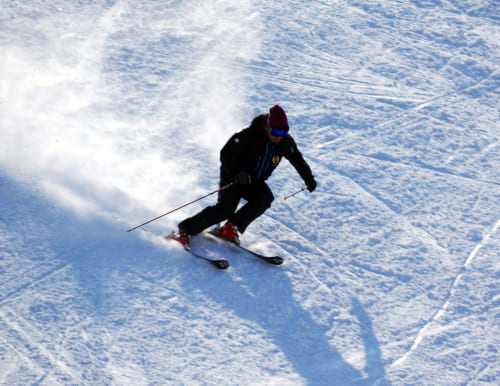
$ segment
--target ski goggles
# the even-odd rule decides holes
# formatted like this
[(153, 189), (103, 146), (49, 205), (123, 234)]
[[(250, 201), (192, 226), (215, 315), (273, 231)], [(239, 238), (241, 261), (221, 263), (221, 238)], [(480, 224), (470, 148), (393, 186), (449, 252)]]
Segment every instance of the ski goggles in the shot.
[(287, 135), (288, 133), (288, 129), (284, 129), (272, 128), (270, 130), (271, 135), (275, 136), (276, 137), (283, 137)]

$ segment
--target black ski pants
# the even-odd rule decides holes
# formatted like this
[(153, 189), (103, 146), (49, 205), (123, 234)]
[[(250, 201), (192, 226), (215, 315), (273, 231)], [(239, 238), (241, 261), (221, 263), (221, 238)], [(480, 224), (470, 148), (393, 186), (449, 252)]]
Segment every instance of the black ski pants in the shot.
[[(260, 216), (270, 207), (274, 197), (268, 185), (263, 181), (258, 181), (247, 185), (234, 185), (219, 192), (217, 203), (204, 209), (200, 212), (192, 217), (186, 219), (179, 223), (179, 229), (190, 235), (197, 235), (205, 229), (226, 219), (236, 226), (239, 232), (243, 233), (251, 222)], [(236, 210), (241, 199), (247, 200), (246, 202), (240, 209)], [(228, 183), (222, 179), (220, 186), (223, 186)]]

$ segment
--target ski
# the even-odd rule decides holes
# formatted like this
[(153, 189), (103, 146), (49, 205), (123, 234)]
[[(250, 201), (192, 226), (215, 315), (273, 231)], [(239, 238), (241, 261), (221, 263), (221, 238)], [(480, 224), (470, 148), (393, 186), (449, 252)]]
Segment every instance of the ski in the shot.
[(277, 265), (281, 265), (283, 262), (283, 258), (279, 256), (266, 256), (242, 246), (235, 243), (232, 244), (234, 244), (239, 248), (256, 257), (270, 264)]
[[(189, 252), (191, 255), (197, 258), (205, 261), (209, 263), (219, 269), (227, 269), (229, 266), (229, 262), (225, 259), (212, 259), (208, 257), (198, 253), (192, 250), (190, 246), (187, 244), (183, 244), (181, 243), (185, 251)], [(172, 237), (172, 235), (167, 235), (169, 236), (165, 236), (165, 239), (175, 241), (180, 243), (179, 241)]]
[(255, 257), (268, 263), (274, 265), (281, 265), (283, 262), (283, 258), (279, 256), (267, 256), (247, 248), (233, 241), (221, 236), (215, 232), (215, 228), (211, 230), (206, 233), (216, 238), (232, 244), (233, 245)]
[(193, 251), (190, 247), (184, 247), (184, 249), (190, 253), (195, 257), (206, 261), (214, 266), (219, 269), (227, 269), (229, 266), (229, 262), (225, 259), (212, 259), (205, 256), (197, 253)]

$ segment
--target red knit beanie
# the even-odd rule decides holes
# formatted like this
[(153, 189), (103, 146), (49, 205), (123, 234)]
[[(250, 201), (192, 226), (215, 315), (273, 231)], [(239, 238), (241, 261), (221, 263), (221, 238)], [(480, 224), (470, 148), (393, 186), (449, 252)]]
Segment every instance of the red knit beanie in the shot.
[(278, 105), (276, 104), (270, 108), (268, 117), (269, 123), (272, 128), (276, 128), (286, 130), (290, 129), (289, 128), (287, 118), (285, 111)]

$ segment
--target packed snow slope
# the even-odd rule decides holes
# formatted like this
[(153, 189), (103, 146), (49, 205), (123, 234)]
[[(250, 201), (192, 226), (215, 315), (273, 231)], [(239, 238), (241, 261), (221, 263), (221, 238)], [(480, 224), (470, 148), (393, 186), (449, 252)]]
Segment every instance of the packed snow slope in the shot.
[[(499, 384), (500, 380), (500, 69), (500, 4), (497, 0), (327, 1), (120, 0), (66, 1), (19, 0), (1, 2), (0, 28), (0, 385), (116, 384), (261, 385)], [(275, 194), (273, 206), (246, 231), (241, 242), (261, 252), (284, 256), (284, 266), (273, 267), (233, 248), (200, 236), (193, 242), (198, 251), (230, 260), (231, 268), (222, 272), (158, 237), (174, 229), (178, 221), (215, 202), (213, 195), (131, 233), (126, 230), (218, 188), (218, 151), (229, 137), (277, 102), (288, 112), (292, 133), (320, 184), (314, 193), (303, 192), (286, 201), (282, 197), (302, 188), (302, 180), (285, 160), (268, 182)]]

